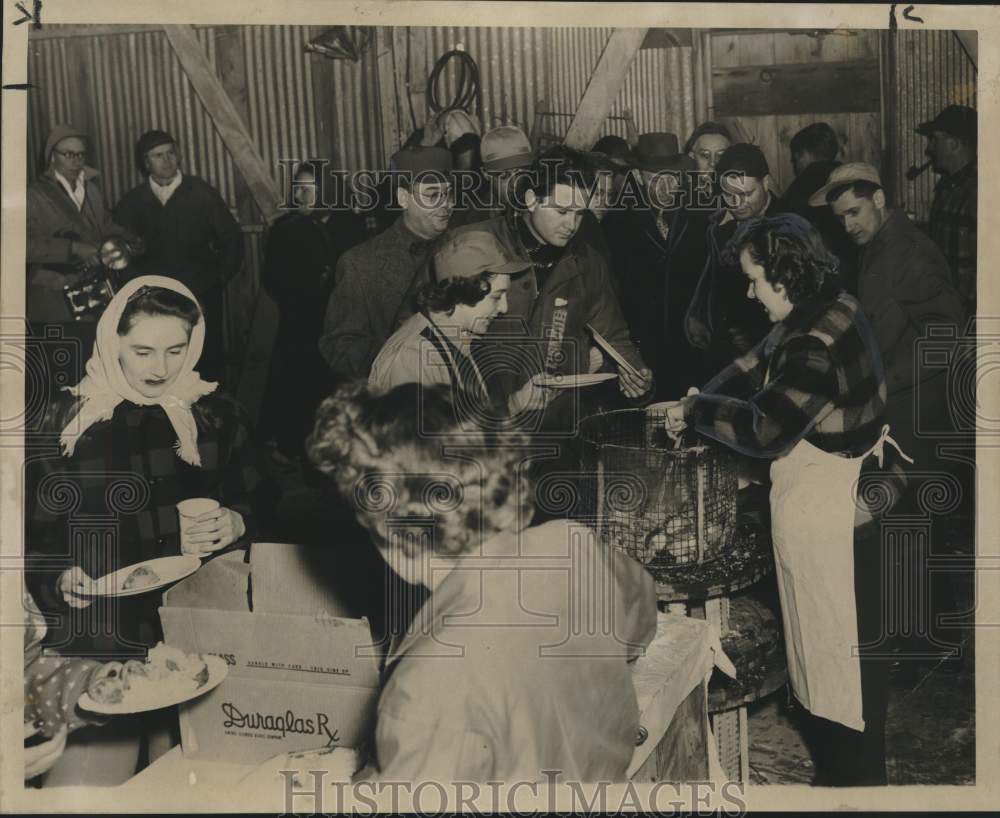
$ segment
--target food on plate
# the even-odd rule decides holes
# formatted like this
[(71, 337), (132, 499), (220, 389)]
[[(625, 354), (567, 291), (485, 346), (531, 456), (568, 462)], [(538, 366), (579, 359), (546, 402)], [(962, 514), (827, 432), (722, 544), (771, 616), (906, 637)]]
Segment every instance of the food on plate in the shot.
[(162, 580), (153, 570), (145, 566), (140, 566), (128, 575), (122, 586), (122, 590), (130, 590), (159, 584)]
[(87, 692), (94, 700), (102, 704), (112, 705), (119, 704), (123, 701), (126, 689), (122, 673), (123, 667), (120, 663), (112, 662), (102, 667), (101, 671), (89, 684)]
[(112, 662), (105, 675), (92, 682), (88, 689), (89, 696), (101, 704), (120, 704), (127, 698), (140, 700), (151, 696), (164, 699), (198, 690), (208, 682), (209, 676), (208, 666), (200, 654), (188, 654), (178, 649), (160, 643), (151, 649), (145, 661), (130, 660), (121, 665)]

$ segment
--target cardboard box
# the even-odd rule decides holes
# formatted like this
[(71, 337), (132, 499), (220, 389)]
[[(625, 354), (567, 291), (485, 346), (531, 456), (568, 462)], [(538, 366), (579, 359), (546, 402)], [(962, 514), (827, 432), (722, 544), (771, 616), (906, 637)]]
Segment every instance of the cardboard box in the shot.
[(166, 593), (160, 612), (166, 643), (189, 652), (216, 654), (226, 660), (230, 673), (216, 689), (180, 707), (181, 745), (186, 756), (255, 765), (282, 752), (320, 747), (330, 744), (353, 747), (369, 738), (379, 687), (378, 663), (367, 620), (343, 618), (344, 607), (332, 593), (324, 591), (322, 578), (308, 573), (307, 548), (283, 544), (253, 544), (248, 565), (239, 552), (214, 559)]

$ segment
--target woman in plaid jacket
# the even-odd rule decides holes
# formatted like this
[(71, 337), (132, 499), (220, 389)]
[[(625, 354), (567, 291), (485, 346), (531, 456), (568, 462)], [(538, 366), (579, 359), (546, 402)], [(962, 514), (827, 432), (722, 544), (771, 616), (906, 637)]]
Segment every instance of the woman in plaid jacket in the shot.
[[(792, 690), (811, 714), (818, 736), (817, 783), (849, 785), (885, 784), (885, 721), (888, 691), (887, 665), (875, 654), (882, 636), (881, 518), (902, 493), (902, 472), (893, 464), (883, 465), (883, 443), (891, 442), (885, 422), (886, 380), (874, 335), (857, 300), (839, 290), (836, 261), (813, 226), (796, 215), (786, 214), (749, 221), (732, 242), (748, 284), (747, 297), (759, 302), (775, 326), (760, 343), (713, 378), (702, 391), (667, 407), (667, 429), (674, 433), (686, 426), (746, 456), (770, 460), (772, 530)], [(860, 662), (851, 649), (860, 645)]]

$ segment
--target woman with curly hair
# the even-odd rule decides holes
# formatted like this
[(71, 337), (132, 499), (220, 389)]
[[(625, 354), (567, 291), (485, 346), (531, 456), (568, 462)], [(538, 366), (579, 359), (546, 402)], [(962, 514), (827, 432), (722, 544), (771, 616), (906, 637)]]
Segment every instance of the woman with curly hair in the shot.
[(379, 776), (395, 781), (545, 781), (544, 770), (560, 770), (567, 780), (623, 780), (635, 743), (639, 712), (627, 662), (651, 642), (656, 626), (656, 597), (652, 576), (624, 554), (603, 547), (588, 528), (562, 520), (529, 527), (533, 504), (522, 435), (486, 430), (457, 418), (448, 387), (409, 383), (379, 395), (361, 386), (345, 386), (322, 404), (308, 449), (316, 466), (333, 477), (341, 493), (352, 503), (383, 558), (402, 578), (431, 592), (411, 627), (390, 645), (378, 707), (374, 751)]
[[(217, 391), (217, 384), (202, 380), (196, 369), (205, 339), (205, 320), (193, 293), (177, 280), (160, 276), (144, 276), (130, 281), (117, 293), (99, 319), (95, 347), (81, 382), (53, 398), (26, 458), (29, 495), (26, 538), (29, 563), (25, 582), (42, 611), (57, 621), (44, 640), (47, 647), (69, 657), (139, 658), (162, 637), (158, 613), (160, 593), (98, 599), (87, 593), (92, 580), (138, 562), (182, 553), (207, 558), (248, 544), (256, 529), (254, 507), (264, 484), (244, 411), (234, 399)], [(98, 732), (84, 728), (72, 736), (62, 761), (49, 773), (47, 784), (120, 783), (135, 773), (140, 738), (156, 734), (152, 756), (170, 746), (169, 725), (160, 710), (148, 719), (137, 717)], [(183, 533), (180, 529), (176, 503), (191, 497), (215, 498), (220, 507), (201, 515)], [(45, 447), (46, 440), (58, 441), (58, 449)]]
[(482, 410), (489, 408), (500, 416), (543, 407), (551, 396), (551, 390), (528, 383), (513, 395), (495, 395), (488, 387), (488, 366), (485, 374), (477, 359), (475, 341), (482, 338), (493, 319), (507, 312), (507, 297), (511, 276), (529, 269), (530, 261), (511, 258), (492, 234), (484, 231), (470, 231), (445, 235), (433, 256), (433, 279), (417, 292), (418, 312), (409, 318), (385, 344), (373, 364), (368, 383), (374, 389), (387, 390), (404, 383), (419, 383), (424, 386), (446, 384), (451, 386), (455, 402), (467, 404), (470, 400)]
[(884, 443), (893, 443), (885, 423), (886, 383), (876, 341), (858, 301), (839, 290), (836, 261), (813, 226), (796, 215), (784, 214), (748, 221), (732, 242), (748, 284), (747, 297), (758, 301), (774, 326), (759, 344), (712, 379), (703, 390), (667, 407), (666, 430), (675, 433), (686, 426), (749, 457), (771, 460), (771, 508), (773, 541), (792, 690), (822, 731), (816, 783), (850, 785), (885, 784), (885, 724), (888, 684), (885, 661), (874, 655), (881, 637), (881, 533), (878, 518), (900, 494), (899, 473), (881, 472), (877, 483), (869, 473), (882, 468)]

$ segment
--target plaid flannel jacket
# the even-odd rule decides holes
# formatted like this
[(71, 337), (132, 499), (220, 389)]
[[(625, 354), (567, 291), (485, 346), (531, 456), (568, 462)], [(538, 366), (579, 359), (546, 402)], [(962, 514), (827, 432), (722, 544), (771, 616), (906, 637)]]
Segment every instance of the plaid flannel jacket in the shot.
[(954, 283), (967, 309), (976, 302), (977, 214), (977, 162), (973, 161), (957, 172), (942, 178), (936, 186), (929, 216), (929, 230), (931, 237), (941, 250), (948, 262), (952, 272)]
[[(759, 344), (712, 379), (688, 407), (688, 423), (700, 433), (750, 457), (773, 458), (784, 455), (803, 438), (826, 452), (859, 457), (877, 441), (885, 420), (886, 384), (874, 335), (856, 299), (843, 293), (832, 300), (821, 296), (801, 304)], [(895, 497), (902, 491), (902, 472), (894, 467), (885, 474)], [(865, 471), (870, 473), (872, 461), (865, 461)]]
[[(43, 423), (45, 445), (32, 445), (26, 452), (27, 485), (26, 516), (27, 585), (44, 613), (63, 615), (46, 642), (72, 652), (102, 655), (119, 652), (121, 636), (131, 645), (157, 639), (159, 593), (110, 600), (118, 605), (113, 612), (96, 603), (83, 612), (69, 610), (54, 587), (59, 575), (75, 564), (94, 578), (142, 560), (181, 554), (176, 502), (189, 497), (210, 497), (242, 515), (248, 531), (226, 551), (247, 546), (257, 530), (252, 500), (264, 482), (246, 416), (238, 403), (226, 395), (210, 394), (191, 407), (199, 432), (198, 443), (202, 466), (197, 468), (180, 460), (173, 449), (177, 437), (162, 407), (120, 403), (110, 420), (93, 425), (79, 440), (71, 458), (60, 455), (57, 447), (58, 433), (76, 414), (79, 399), (63, 396), (53, 402)], [(96, 620), (89, 624), (108, 638), (77, 638), (88, 614)], [(106, 626), (113, 615), (116, 627)], [(75, 629), (72, 637), (66, 627)]]

